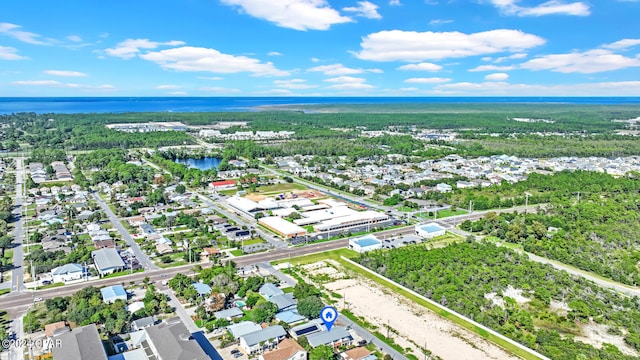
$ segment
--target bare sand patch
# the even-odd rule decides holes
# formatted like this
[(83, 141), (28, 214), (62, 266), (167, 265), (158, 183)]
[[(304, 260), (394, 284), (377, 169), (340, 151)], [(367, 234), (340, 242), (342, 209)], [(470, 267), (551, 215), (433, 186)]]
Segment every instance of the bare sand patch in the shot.
[(387, 325), (391, 328), (390, 335), (397, 344), (405, 348), (411, 348), (414, 355), (421, 357), (422, 353), (418, 346), (422, 347), (426, 346), (433, 354), (445, 359), (465, 360), (486, 359), (518, 359), (503, 349), (472, 332), (456, 325), (451, 322), (371, 281), (359, 277), (350, 279), (342, 279), (323, 284), (328, 289), (343, 296), (347, 308), (357, 316), (361, 316), (378, 328), (378, 332), (387, 335)]
[(575, 336), (575, 340), (589, 344), (597, 348), (602, 348), (603, 343), (608, 343), (614, 345), (624, 354), (634, 356), (639, 356), (638, 352), (633, 349), (625, 343), (623, 336), (619, 335), (609, 334), (607, 331), (609, 326), (592, 322), (582, 326), (582, 336)]

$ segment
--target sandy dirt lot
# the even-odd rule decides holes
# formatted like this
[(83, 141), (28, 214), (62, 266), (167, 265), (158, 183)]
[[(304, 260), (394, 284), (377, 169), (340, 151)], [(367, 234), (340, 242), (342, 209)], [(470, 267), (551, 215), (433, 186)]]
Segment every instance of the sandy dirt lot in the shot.
[(421, 357), (422, 351), (418, 348), (426, 346), (433, 354), (445, 359), (465, 360), (486, 359), (518, 359), (499, 347), (485, 340), (479, 336), (444, 319), (430, 311), (368, 280), (361, 278), (350, 279), (343, 276), (332, 266), (322, 266), (317, 263), (308, 268), (314, 275), (325, 274), (329, 275), (333, 280), (324, 284), (326, 288), (345, 297), (346, 307), (356, 315), (364, 317), (371, 323), (378, 327), (377, 332), (387, 335), (387, 324), (391, 329), (390, 334), (396, 343), (405, 348), (411, 348), (413, 354)]

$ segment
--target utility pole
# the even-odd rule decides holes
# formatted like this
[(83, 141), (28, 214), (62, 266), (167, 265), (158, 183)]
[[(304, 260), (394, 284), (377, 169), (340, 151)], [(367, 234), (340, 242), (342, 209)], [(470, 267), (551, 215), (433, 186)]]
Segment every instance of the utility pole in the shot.
[(578, 190), (577, 195), (577, 203), (579, 203), (580, 199), (580, 193)]
[(528, 192), (525, 192), (526, 199), (525, 202), (525, 214), (527, 214), (528, 206), (528, 202), (529, 196), (532, 195)]
[(469, 202), (469, 214), (473, 213), (472, 212), (472, 205), (473, 203), (471, 199)]

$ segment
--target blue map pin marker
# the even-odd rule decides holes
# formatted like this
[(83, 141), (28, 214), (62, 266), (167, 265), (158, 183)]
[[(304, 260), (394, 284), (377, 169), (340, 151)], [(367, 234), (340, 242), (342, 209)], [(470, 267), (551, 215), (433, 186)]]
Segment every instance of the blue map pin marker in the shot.
[(326, 306), (321, 310), (320, 315), (320, 319), (322, 320), (326, 327), (328, 331), (330, 331), (332, 327), (338, 316), (337, 310), (333, 307), (331, 306)]

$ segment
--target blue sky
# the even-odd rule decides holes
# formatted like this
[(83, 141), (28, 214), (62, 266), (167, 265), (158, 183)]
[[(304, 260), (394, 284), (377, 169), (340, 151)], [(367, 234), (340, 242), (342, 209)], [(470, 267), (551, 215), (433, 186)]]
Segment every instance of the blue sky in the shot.
[(5, 0), (0, 3), (0, 96), (591, 96), (640, 96), (640, 0), (344, 0), (45, 0)]

